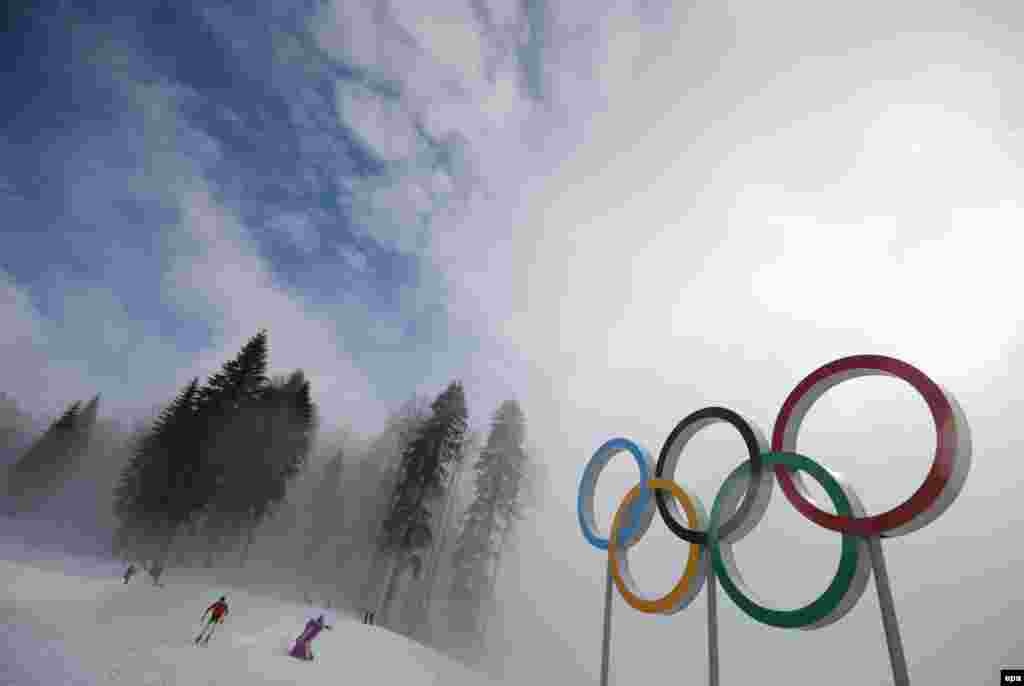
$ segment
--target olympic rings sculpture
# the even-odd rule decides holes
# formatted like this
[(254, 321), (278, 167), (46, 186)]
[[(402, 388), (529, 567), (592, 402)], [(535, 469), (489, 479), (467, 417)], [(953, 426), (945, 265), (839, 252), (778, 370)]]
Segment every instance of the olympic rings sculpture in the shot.
[[(602, 445), (585, 466), (578, 493), (577, 514), (584, 538), (593, 546), (607, 552), (611, 578), (627, 605), (646, 614), (673, 614), (685, 608), (696, 598), (711, 573), (719, 580), (727, 595), (751, 618), (773, 627), (815, 629), (832, 624), (849, 612), (863, 594), (872, 569), (866, 544), (868, 539), (900, 536), (916, 531), (942, 515), (961, 492), (970, 467), (971, 447), (968, 421), (953, 396), (913, 366), (894, 358), (876, 355), (857, 355), (830, 362), (805, 377), (785, 400), (775, 422), (770, 445), (755, 424), (732, 410), (711, 406), (692, 413), (677, 424), (664, 443), (656, 464), (646, 450), (628, 439), (615, 438)], [(852, 486), (813, 459), (795, 452), (800, 425), (814, 402), (834, 386), (848, 379), (871, 375), (887, 375), (907, 382), (926, 400), (938, 435), (932, 465), (922, 484), (905, 502), (882, 514), (868, 515)], [(788, 501), (810, 521), (841, 534), (841, 555), (837, 571), (826, 590), (810, 604), (792, 611), (770, 608), (749, 589), (734, 558), (732, 546), (753, 530), (765, 514), (776, 480)], [(673, 478), (685, 446), (701, 429), (717, 422), (733, 426), (745, 442), (749, 458), (730, 473), (716, 496), (709, 515), (699, 497)], [(629, 570), (628, 551), (649, 529), (656, 509), (671, 532), (691, 546), (684, 572), (672, 591), (654, 599), (640, 592)], [(638, 466), (640, 482), (627, 493), (614, 516), (609, 537), (602, 537), (597, 531), (593, 499), (597, 480), (611, 458), (622, 451), (630, 454)], [(819, 483), (834, 506), (836, 515), (825, 511), (811, 497), (803, 484), (803, 473)]]

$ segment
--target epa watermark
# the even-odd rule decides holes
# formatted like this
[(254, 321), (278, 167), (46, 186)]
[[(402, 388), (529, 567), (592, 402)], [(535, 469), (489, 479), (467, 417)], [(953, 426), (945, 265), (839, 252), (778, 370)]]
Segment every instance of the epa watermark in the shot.
[(1015, 685), (1024, 686), (1024, 668), (1009, 668), (1000, 670), (1000, 685)]

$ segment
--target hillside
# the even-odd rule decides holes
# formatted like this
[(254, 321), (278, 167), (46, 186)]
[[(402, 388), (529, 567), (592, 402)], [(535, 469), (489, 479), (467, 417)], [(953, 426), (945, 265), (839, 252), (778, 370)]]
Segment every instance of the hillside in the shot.
[[(364, 626), (355, 616), (327, 614), (334, 630), (323, 632), (314, 644), (315, 661), (307, 664), (288, 657), (285, 651), (308, 618), (319, 611), (238, 589), (205, 583), (201, 573), (168, 574), (164, 588), (156, 588), (140, 576), (124, 586), (116, 563), (93, 559), (22, 561), (0, 560), (0, 609), (4, 634), (0, 651), (0, 685), (29, 686), (34, 684), (164, 686), (331, 684), (339, 683), (466, 686), (493, 682), (428, 648), (381, 628)], [(229, 598), (230, 615), (206, 648), (192, 645), (203, 609), (223, 593)], [(3, 558), (15, 557), (5, 548)]]

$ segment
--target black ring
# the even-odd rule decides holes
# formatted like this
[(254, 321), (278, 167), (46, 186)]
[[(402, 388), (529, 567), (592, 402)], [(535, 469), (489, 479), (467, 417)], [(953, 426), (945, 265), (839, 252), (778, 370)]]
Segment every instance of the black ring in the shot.
[[(726, 539), (744, 523), (755, 504), (764, 494), (763, 465), (762, 453), (768, 450), (766, 440), (741, 416), (730, 409), (719, 407), (707, 407), (692, 413), (678, 423), (669, 435), (660, 452), (655, 472), (657, 478), (674, 478), (674, 474), (664, 475), (664, 470), (670, 458), (677, 461), (688, 441), (701, 429), (711, 424), (725, 422), (737, 429), (747, 446), (750, 464), (750, 477), (747, 483), (747, 491), (741, 504), (731, 517), (718, 528), (719, 539)], [(667, 527), (679, 538), (692, 544), (707, 545), (707, 532), (690, 529), (679, 523), (670, 511), (668, 495), (660, 490), (654, 490), (658, 510)], [(678, 440), (683, 441), (674, 452), (673, 447)]]

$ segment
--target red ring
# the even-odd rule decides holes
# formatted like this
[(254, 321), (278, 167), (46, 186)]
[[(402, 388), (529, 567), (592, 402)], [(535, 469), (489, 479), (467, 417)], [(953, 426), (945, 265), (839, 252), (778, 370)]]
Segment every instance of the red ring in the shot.
[[(774, 467), (778, 482), (790, 503), (806, 517), (820, 526), (838, 532), (863, 536), (883, 536), (925, 513), (939, 498), (953, 475), (957, 448), (957, 432), (953, 408), (941, 388), (922, 372), (909, 364), (893, 358), (877, 355), (856, 355), (833, 361), (812, 372), (789, 394), (780, 411), (773, 430), (772, 447), (773, 452), (795, 451), (797, 433), (806, 413), (815, 400), (832, 387), (849, 378), (873, 374), (886, 374), (908, 382), (925, 398), (934, 420), (938, 435), (935, 456), (930, 470), (923, 483), (908, 500), (888, 511), (874, 516), (856, 517), (836, 516), (820, 509), (800, 492), (789, 469), (780, 464)], [(836, 375), (845, 375), (837, 380), (832, 380)], [(911, 529), (899, 533), (910, 533)]]

